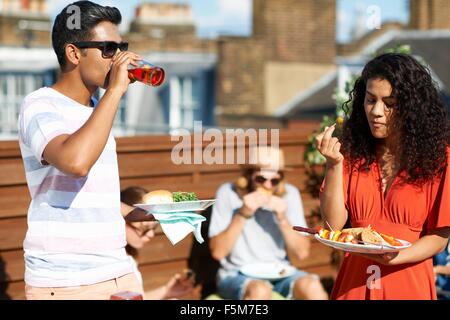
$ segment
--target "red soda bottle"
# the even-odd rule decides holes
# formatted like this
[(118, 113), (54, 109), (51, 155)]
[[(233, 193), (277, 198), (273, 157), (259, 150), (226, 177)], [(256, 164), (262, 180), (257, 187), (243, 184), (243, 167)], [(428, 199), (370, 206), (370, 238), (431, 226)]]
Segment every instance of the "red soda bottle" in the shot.
[(165, 72), (163, 68), (154, 65), (145, 60), (137, 61), (137, 66), (130, 65), (128, 68), (128, 75), (130, 80), (135, 81), (139, 81), (145, 84), (153, 86), (159, 86), (164, 82), (165, 78)]

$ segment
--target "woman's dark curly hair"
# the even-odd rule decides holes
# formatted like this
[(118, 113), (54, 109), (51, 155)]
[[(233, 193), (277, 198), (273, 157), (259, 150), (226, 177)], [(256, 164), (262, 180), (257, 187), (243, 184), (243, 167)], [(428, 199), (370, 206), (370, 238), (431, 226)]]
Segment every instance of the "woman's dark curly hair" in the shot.
[(341, 140), (342, 144), (342, 152), (349, 161), (352, 167), (358, 164), (366, 168), (376, 160), (376, 146), (379, 141), (372, 134), (365, 114), (364, 103), (368, 79), (381, 79), (386, 80), (392, 85), (392, 94), (396, 99), (388, 125), (388, 133), (395, 136), (396, 146), (394, 156), (401, 172), (405, 172), (404, 182), (420, 185), (431, 180), (443, 170), (447, 162), (446, 149), (450, 142), (448, 110), (427, 68), (423, 66), (410, 55), (404, 54), (387, 53), (380, 55), (368, 62), (362, 72), (361, 77), (357, 79), (349, 99), (343, 106), (348, 110), (350, 106), (352, 111), (348, 120), (344, 123)]

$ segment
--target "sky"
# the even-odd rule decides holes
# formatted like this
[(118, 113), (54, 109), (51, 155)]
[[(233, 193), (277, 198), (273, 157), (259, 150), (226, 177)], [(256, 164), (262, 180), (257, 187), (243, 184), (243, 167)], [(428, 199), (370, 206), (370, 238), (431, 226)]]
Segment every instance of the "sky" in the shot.
[[(105, 5), (115, 6), (120, 10), (123, 16), (122, 28), (126, 28), (127, 24), (132, 20), (136, 7), (142, 2), (190, 3), (197, 26), (198, 36), (204, 38), (213, 38), (222, 34), (227, 34), (247, 36), (251, 34), (252, 28), (252, 0), (246, 0), (132, 0), (94, 0), (94, 2)], [(360, 15), (359, 23), (363, 29), (369, 30), (378, 26), (377, 21), (399, 21), (403, 23), (407, 23), (409, 19), (408, 6), (409, 0), (337, 0), (337, 14), (336, 37), (338, 42), (348, 42), (351, 38), (351, 30), (358, 19), (355, 18)], [(50, 13), (53, 17), (67, 5), (73, 2), (65, 0), (47, 0)]]
[[(406, 24), (409, 20), (409, 0), (337, 0), (337, 14), (336, 37), (339, 42), (348, 42), (351, 38), (351, 31), (354, 25), (357, 21), (358, 16), (362, 17), (362, 21), (360, 22), (366, 31), (377, 26), (376, 20), (383, 22), (392, 21), (397, 21)], [(376, 19), (379, 13), (380, 19)]]

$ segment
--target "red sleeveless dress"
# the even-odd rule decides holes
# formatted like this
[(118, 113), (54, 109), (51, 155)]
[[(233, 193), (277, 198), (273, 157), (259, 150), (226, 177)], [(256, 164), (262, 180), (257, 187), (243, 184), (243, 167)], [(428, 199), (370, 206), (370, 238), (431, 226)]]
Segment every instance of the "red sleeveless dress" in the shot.
[[(388, 192), (384, 197), (380, 182), (381, 178), (379, 165), (373, 162), (368, 171), (360, 171), (354, 170), (350, 173), (348, 169), (344, 169), (344, 184), (345, 204), (348, 211), (352, 227), (366, 227), (370, 224), (377, 231), (395, 236), (413, 243), (432, 229), (450, 226), (450, 156), (448, 156), (446, 169), (441, 176), (419, 188), (402, 182), (400, 175), (395, 178)], [(382, 299), (386, 300), (409, 299), (436, 299), (436, 295), (432, 262), (432, 258), (418, 263), (389, 266), (381, 265), (372, 260), (346, 253), (332, 292), (331, 299), (370, 300)], [(368, 279), (374, 274), (372, 265), (377, 265), (382, 274), (377, 286), (367, 286)]]

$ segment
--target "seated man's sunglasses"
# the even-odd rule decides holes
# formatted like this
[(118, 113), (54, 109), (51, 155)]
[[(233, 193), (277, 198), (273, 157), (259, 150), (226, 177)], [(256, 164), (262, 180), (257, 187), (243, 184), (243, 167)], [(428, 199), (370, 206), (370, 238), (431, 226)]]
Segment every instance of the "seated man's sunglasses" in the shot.
[(268, 180), (270, 180), (272, 186), (276, 186), (281, 182), (282, 178), (276, 178), (268, 179), (263, 176), (259, 175), (258, 175), (256, 176), (255, 176), (254, 180), (256, 183), (263, 184)]
[(74, 42), (73, 45), (74, 45), (80, 49), (89, 48), (96, 48), (101, 49), (103, 58), (112, 58), (116, 53), (118, 48), (121, 51), (128, 51), (128, 42), (123, 42), (119, 43), (112, 41), (81, 41), (79, 42)]

